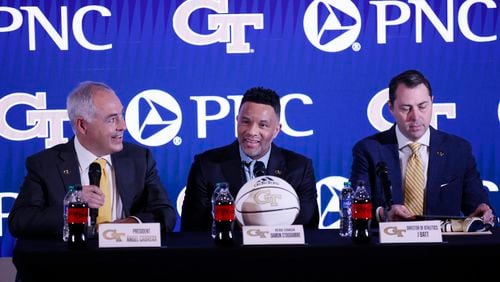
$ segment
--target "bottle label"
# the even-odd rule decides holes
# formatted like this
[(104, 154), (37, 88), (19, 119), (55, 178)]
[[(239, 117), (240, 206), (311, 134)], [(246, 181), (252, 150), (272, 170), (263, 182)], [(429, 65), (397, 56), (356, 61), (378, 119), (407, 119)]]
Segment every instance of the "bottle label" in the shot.
[(370, 203), (353, 203), (352, 208), (352, 215), (353, 219), (371, 219), (372, 217), (372, 204)]
[(89, 211), (88, 207), (69, 207), (68, 210), (68, 223), (87, 223), (88, 221), (88, 215)]
[(230, 204), (228, 205), (216, 205), (215, 208), (215, 220), (218, 221), (233, 221), (235, 217), (235, 211), (234, 204)]
[(349, 199), (344, 199), (346, 200), (342, 200), (342, 209), (349, 210), (347, 209), (351, 209), (352, 205), (352, 201)]

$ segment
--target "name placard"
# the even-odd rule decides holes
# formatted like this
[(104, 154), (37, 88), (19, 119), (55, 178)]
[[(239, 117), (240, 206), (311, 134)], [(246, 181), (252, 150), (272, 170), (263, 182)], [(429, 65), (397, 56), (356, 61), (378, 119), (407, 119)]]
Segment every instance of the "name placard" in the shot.
[(428, 221), (410, 221), (388, 222), (381, 222), (379, 225), (380, 243), (419, 243), (442, 242), (442, 233), (439, 220), (432, 220)]
[(284, 226), (281, 225), (277, 226), (243, 226), (242, 230), (243, 236), (243, 245), (272, 245), (295, 244), (305, 244), (304, 230), (302, 225), (288, 225)]
[(99, 232), (98, 242), (100, 248), (115, 247), (161, 247), (160, 223), (147, 223), (127, 224), (107, 223), (99, 225)]

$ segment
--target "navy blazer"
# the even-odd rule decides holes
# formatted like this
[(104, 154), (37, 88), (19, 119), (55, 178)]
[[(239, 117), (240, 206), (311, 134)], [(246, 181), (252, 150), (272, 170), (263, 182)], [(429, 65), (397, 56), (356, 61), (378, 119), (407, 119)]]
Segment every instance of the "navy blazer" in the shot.
[[(9, 228), (12, 235), (16, 237), (56, 236), (62, 239), (63, 217), (63, 199), (70, 185), (81, 183), (79, 168), (73, 137), (68, 143), (58, 145), (28, 157), (26, 161), (27, 174), (25, 178), (9, 215)], [(150, 151), (136, 145), (124, 142), (122, 151), (110, 155), (113, 163), (117, 190), (121, 198), (124, 216), (135, 216), (144, 222), (159, 222), (163, 233), (174, 229), (176, 218), (176, 212), (157, 173), (156, 164)]]
[[(424, 214), (431, 216), (452, 216), (469, 215), (482, 203), (489, 204), (487, 191), (482, 184), (470, 143), (462, 138), (436, 130), (430, 126), (430, 135), (429, 158), (426, 189), (424, 204)], [(376, 164), (382, 161), (386, 163), (390, 172), (390, 179), (392, 183), (392, 193), (394, 204), (403, 204), (404, 200), (402, 176), (401, 172), (397, 139), (394, 125), (390, 129), (365, 138), (355, 144), (352, 150), (353, 160), (350, 178), (354, 185), (360, 180), (364, 180), (372, 196), (372, 202), (374, 210), (378, 207), (385, 205), (382, 182), (376, 174)]]
[[(212, 222), (211, 207), (211, 196), (217, 182), (228, 182), (231, 194), (235, 197), (246, 181), (239, 150), (239, 145), (236, 140), (232, 144), (207, 151), (194, 157), (194, 161), (190, 169), (181, 216), (181, 231), (207, 231), (211, 229)], [(268, 175), (277, 176), (285, 180), (295, 189), (300, 201), (300, 211), (294, 223), (303, 225), (310, 228), (318, 228), (319, 214), (317, 202), (316, 183), (311, 159), (291, 151), (280, 148), (272, 144), (269, 161), (266, 169)]]

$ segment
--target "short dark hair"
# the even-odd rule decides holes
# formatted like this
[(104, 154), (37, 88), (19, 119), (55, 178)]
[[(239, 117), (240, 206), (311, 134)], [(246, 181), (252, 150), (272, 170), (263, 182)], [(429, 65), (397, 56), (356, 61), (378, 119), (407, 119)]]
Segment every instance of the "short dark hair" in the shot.
[(403, 72), (392, 78), (389, 84), (389, 100), (391, 104), (395, 102), (396, 96), (396, 90), (398, 86), (402, 83), (409, 88), (413, 88), (421, 84), (425, 85), (429, 91), (429, 96), (432, 97), (432, 89), (430, 84), (423, 74), (416, 70), (408, 70)]
[(251, 102), (268, 105), (272, 107), (279, 118), (280, 116), (281, 108), (280, 103), (280, 99), (278, 95), (274, 90), (262, 87), (254, 87), (247, 90), (244, 94), (240, 105), (240, 109), (245, 102)]

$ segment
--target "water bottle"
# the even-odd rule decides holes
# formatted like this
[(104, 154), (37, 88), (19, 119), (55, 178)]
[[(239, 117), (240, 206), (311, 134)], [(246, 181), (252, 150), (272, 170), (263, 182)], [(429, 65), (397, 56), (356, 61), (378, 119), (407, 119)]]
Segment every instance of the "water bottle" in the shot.
[(74, 196), (68, 205), (67, 221), (68, 225), (68, 244), (70, 248), (78, 249), (86, 246), (87, 240), (87, 232), (89, 213), (89, 208), (86, 202), (83, 201), (81, 193), (82, 193), (82, 189), (81, 185), (75, 185)]
[(356, 243), (368, 243), (371, 239), (370, 224), (372, 216), (372, 205), (370, 196), (366, 190), (364, 182), (360, 180), (357, 184), (352, 203), (352, 219), (353, 223), (352, 240)]
[(65, 196), (63, 200), (63, 241), (67, 243), (69, 235), (68, 218), (68, 207), (70, 202), (74, 201), (75, 193), (75, 186), (71, 184), (68, 188), (68, 191)]
[(211, 200), (212, 214), (212, 227), (211, 232), (212, 238), (214, 238), (215, 240), (216, 235), (215, 216), (215, 202), (217, 197), (222, 189), (229, 189), (229, 184), (226, 182), (218, 182), (220, 183), (216, 183), (215, 188), (212, 194)]
[(340, 228), (339, 233), (341, 237), (352, 237), (352, 206), (353, 190), (351, 186), (351, 182), (346, 181), (343, 188), (341, 192), (340, 207)]
[(233, 244), (233, 232), (235, 216), (235, 210), (234, 199), (229, 190), (229, 186), (224, 188), (221, 188), (215, 200), (214, 216), (215, 226), (215, 242), (217, 245), (228, 246)]

